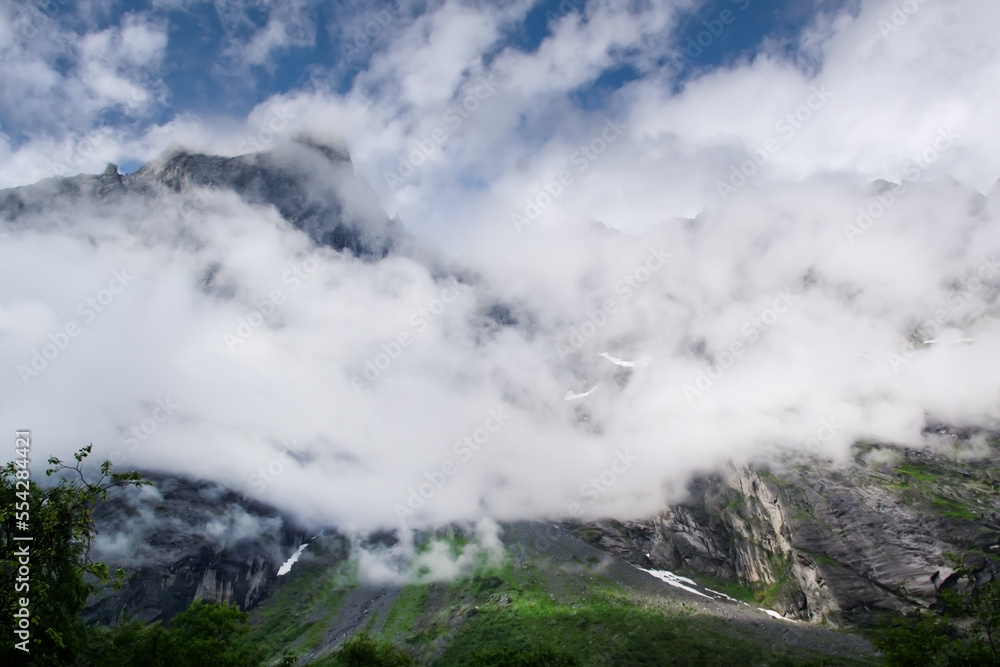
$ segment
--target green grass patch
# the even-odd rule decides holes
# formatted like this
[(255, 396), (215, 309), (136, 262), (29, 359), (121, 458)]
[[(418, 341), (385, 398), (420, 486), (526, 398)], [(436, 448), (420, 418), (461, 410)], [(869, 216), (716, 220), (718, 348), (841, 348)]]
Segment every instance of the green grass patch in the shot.
[(740, 582), (714, 582), (707, 580), (704, 582), (698, 582), (707, 588), (724, 594), (734, 599), (741, 601), (750, 603), (755, 601), (755, 590), (750, 586)]
[[(747, 665), (795, 666), (802, 665), (864, 665), (873, 663), (819, 654), (810, 654), (778, 641), (759, 639), (751, 628), (732, 625), (722, 619), (697, 613), (694, 607), (651, 594), (635, 592), (591, 571), (584, 562), (557, 564), (535, 559), (525, 569), (509, 558), (500, 567), (484, 568), (474, 575), (446, 583), (405, 585), (390, 609), (376, 641), (415, 656), (416, 664), (448, 667), (453, 665), (530, 666)], [(342, 594), (349, 588), (336, 586), (329, 592), (300, 590), (301, 583), (291, 580), (277, 589), (278, 604), (271, 614), (300, 614), (286, 626), (260, 623), (260, 630), (279, 633), (272, 650), (289, 648), (299, 654), (322, 638), (330, 623), (320, 610), (338, 611), (337, 604), (321, 605), (322, 596)], [(701, 583), (738, 600), (771, 602), (788, 582), (785, 577), (762, 591), (736, 582), (709, 581), (702, 577)], [(334, 651), (319, 658), (311, 667), (338, 666), (343, 660)], [(326, 576), (331, 583), (351, 581), (351, 577), (331, 570)], [(783, 577), (788, 563), (775, 558), (775, 570)]]
[(310, 559), (298, 562), (291, 572), (276, 581), (266, 602), (251, 612), (250, 620), (251, 630), (249, 637), (256, 643), (263, 646), (273, 658), (289, 647), (297, 651), (312, 648), (323, 641), (331, 618), (338, 612), (348, 590), (358, 583), (356, 566), (346, 561), (339, 562), (332, 567), (321, 559)]
[(590, 595), (586, 603), (571, 607), (554, 603), (547, 595), (522, 590), (509, 608), (485, 608), (465, 622), (448, 648), (433, 664), (439, 667), (466, 665), (475, 654), (508, 652), (514, 654), (550, 652), (585, 665), (648, 666), (671, 665), (841, 665), (866, 664), (834, 657), (812, 655), (790, 647), (753, 641), (736, 636), (723, 622), (705, 617), (678, 615), (619, 596), (609, 597)]
[(593, 529), (579, 529), (574, 531), (577, 537), (590, 544), (597, 544), (602, 539), (603, 535), (600, 531)]
[(412, 667), (419, 664), (409, 653), (389, 642), (381, 641), (372, 638), (366, 633), (359, 633), (349, 640), (337, 651), (309, 664), (309, 667)]
[(766, 480), (780, 487), (787, 488), (795, 488), (796, 484), (795, 482), (781, 478), (772, 472), (766, 470), (762, 470), (757, 473), (761, 479)]
[(711, 579), (698, 572), (685, 568), (678, 573), (695, 581), (702, 586), (717, 592), (725, 594), (734, 599), (749, 603), (755, 602), (755, 589), (749, 585), (738, 581), (722, 581)]
[(882, 483), (898, 494), (901, 501), (911, 506), (947, 519), (973, 522), (979, 518), (976, 510), (987, 511), (995, 506), (995, 485), (990, 482), (998, 471), (993, 462), (985, 461), (978, 465), (975, 477), (968, 474), (970, 462), (942, 459), (932, 462), (908, 461), (894, 469), (896, 480)]
[(775, 581), (758, 586), (755, 591), (754, 601), (760, 605), (769, 608), (773, 606), (781, 594), (791, 582), (790, 563), (789, 558), (770, 554), (768, 558)]
[(411, 633), (415, 631), (422, 616), (427, 610), (430, 597), (428, 584), (417, 584), (403, 587), (390, 610), (381, 633), (383, 637), (394, 637)]
[(931, 500), (931, 507), (940, 515), (947, 518), (970, 520), (975, 520), (979, 517), (974, 513), (963, 503), (954, 499), (938, 495)]
[(933, 482), (937, 480), (937, 475), (930, 473), (925, 467), (912, 464), (898, 466), (895, 470), (895, 474), (905, 475), (919, 482)]

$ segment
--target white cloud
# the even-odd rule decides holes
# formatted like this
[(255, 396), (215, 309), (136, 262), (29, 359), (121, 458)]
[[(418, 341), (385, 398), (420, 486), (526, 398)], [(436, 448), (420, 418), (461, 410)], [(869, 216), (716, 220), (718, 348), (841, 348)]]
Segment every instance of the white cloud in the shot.
[(244, 41), (233, 37), (228, 50), (237, 65), (266, 65), (277, 51), (298, 47), (306, 47), (314, 44), (317, 27), (313, 18), (313, 7), (315, 3), (307, 1), (288, 2), (267, 7), (269, 16), (266, 24), (254, 32), (250, 38)]
[[(358, 172), (405, 224), (459, 254), (445, 261), (483, 280), (430, 318), (422, 315), (447, 287), (420, 258), (394, 257), (372, 264), (326, 253), (294, 294), (283, 276), (310, 256), (309, 244), (271, 211), (219, 196), (196, 223), (185, 224), (168, 198), (150, 210), (74, 211), (44, 230), (15, 230), (0, 246), (0, 392), (0, 423), (35, 429), (38, 447), (63, 454), (86, 440), (103, 456), (166, 395), (181, 407), (126, 463), (201, 475), (257, 493), (308, 520), (362, 530), (396, 523), (399, 506), (412, 508), (413, 523), (572, 514), (643, 515), (678, 497), (691, 471), (811, 440), (825, 419), (840, 425), (821, 451), (841, 457), (855, 437), (919, 443), (925, 417), (995, 427), (999, 380), (983, 371), (996, 356), (998, 275), (989, 268), (1000, 253), (997, 200), (981, 198), (1000, 174), (994, 121), (1000, 64), (994, 3), (967, 1), (924, 5), (899, 30), (882, 37), (877, 21), (892, 13), (892, 2), (862, 2), (859, 13), (827, 17), (803, 39), (818, 71), (791, 66), (772, 51), (673, 87), (679, 48), (662, 40), (677, 16), (656, 9), (632, 13), (597, 4), (585, 24), (570, 14), (534, 54), (495, 50), (498, 34), (523, 10), (444, 3), (414, 21), (401, 11), (352, 90), (341, 97), (324, 88), (289, 92), (261, 104), (244, 123), (181, 116), (138, 137), (109, 137), (86, 166), (115, 153), (150, 157), (171, 143), (226, 155), (278, 144), (298, 130), (343, 137)], [(137, 278), (26, 388), (16, 371), (122, 267)], [(628, 61), (629, 44), (647, 49), (635, 61), (648, 68), (655, 48), (673, 64), (624, 86), (599, 110), (578, 109), (569, 95), (608, 67)], [(42, 137), (5, 157), (4, 183), (33, 179), (64, 145)], [(275, 314), (232, 353), (223, 339), (274, 288), (288, 293)], [(517, 326), (490, 330), (482, 314), (497, 299), (512, 307)], [(164, 237), (157, 245), (134, 245), (121, 230), (143, 218)], [(348, 198), (362, 217), (376, 215), (372, 192), (347, 180)], [(908, 348), (904, 340), (933, 330), (971, 342)], [(765, 146), (766, 160), (738, 187), (730, 180), (754, 152)], [(647, 367), (627, 374), (598, 356), (601, 351), (623, 359), (653, 358)], [(384, 353), (387, 366), (358, 393), (353, 379)], [(518, 233), (510, 216), (527, 215), (525, 198), (545, 210)], [(862, 191), (876, 177), (906, 184), (902, 193)], [(395, 189), (385, 175), (399, 172), (401, 159), (414, 168)], [(663, 246), (671, 258), (653, 271), (650, 252)], [(599, 383), (601, 389), (577, 402), (563, 398)], [(413, 340), (390, 359), (401, 333)], [(595, 218), (630, 235), (589, 226)], [(722, 201), (719, 181), (736, 189)], [(200, 284), (214, 270), (215, 291)], [(563, 169), (573, 177), (554, 190)]]
[[(691, 215), (718, 201), (717, 183), (771, 135), (784, 140), (754, 182), (805, 179), (817, 173), (837, 173), (859, 184), (881, 177), (899, 180), (903, 164), (932, 140), (939, 129), (951, 126), (961, 137), (959, 146), (924, 175), (929, 179), (949, 172), (983, 192), (989, 189), (1000, 170), (989, 148), (997, 139), (984, 114), (996, 106), (994, 82), (1000, 70), (996, 38), (982, 27), (990, 25), (993, 5), (971, 0), (960, 4), (955, 24), (944, 21), (941, 8), (926, 6), (887, 40), (878, 34), (878, 17), (892, 13), (892, 3), (865, 2), (858, 16), (842, 14), (805, 38), (823, 67), (814, 77), (772, 55), (709, 73), (673, 92), (671, 71), (626, 85), (603, 112), (582, 112), (568, 103), (567, 92), (617, 61), (607, 55), (615, 41), (643, 46), (643, 38), (671, 25), (670, 17), (657, 14), (600, 13), (583, 28), (575, 14), (568, 15), (534, 55), (506, 50), (489, 67), (509, 82), (479, 106), (401, 188), (391, 189), (385, 171), (397, 171), (399, 160), (440, 126), (447, 107), (436, 103), (404, 112), (390, 85), (381, 97), (362, 74), (352, 95), (362, 93), (372, 102), (368, 114), (344, 128), (360, 170), (381, 193), (389, 209), (398, 210), (410, 224), (442, 237), (467, 228), (471, 219), (495, 227), (520, 200), (534, 189), (612, 114), (629, 123), (629, 141), (618, 144), (593, 165), (582, 188), (549, 214), (554, 220), (598, 218), (635, 231), (675, 215)], [(778, 134), (777, 124), (807, 100), (814, 85), (826, 86), (830, 101), (790, 137)], [(470, 172), (485, 180), (489, 188), (469, 193), (464, 177)], [(451, 201), (450, 214), (434, 204), (442, 200)], [(338, 100), (318, 104), (341, 107)]]

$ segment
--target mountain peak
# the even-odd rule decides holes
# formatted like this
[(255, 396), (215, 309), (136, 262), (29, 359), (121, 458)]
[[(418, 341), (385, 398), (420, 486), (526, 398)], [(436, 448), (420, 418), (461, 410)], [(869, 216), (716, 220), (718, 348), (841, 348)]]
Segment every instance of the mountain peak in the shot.
[[(71, 205), (88, 200), (106, 207), (129, 195), (152, 199), (163, 196), (164, 191), (193, 196), (199, 188), (231, 190), (249, 204), (274, 207), (292, 226), (307, 233), (315, 243), (346, 251), (364, 259), (381, 259), (393, 249), (405, 232), (380, 209), (376, 193), (355, 174), (346, 147), (335, 141), (304, 134), (277, 144), (269, 150), (230, 157), (206, 154), (178, 147), (169, 149), (134, 173), (122, 177), (116, 164), (109, 163), (103, 173), (51, 178), (32, 185), (0, 191), (0, 219), (28, 221), (31, 216), (63, 203)], [(181, 207), (186, 218), (201, 215), (200, 207)]]
[(341, 162), (350, 162), (350, 156), (345, 144), (336, 139), (330, 138), (322, 138), (312, 133), (307, 133), (303, 132), (298, 134), (292, 138), (292, 142), (318, 151), (326, 157), (329, 161), (334, 163)]

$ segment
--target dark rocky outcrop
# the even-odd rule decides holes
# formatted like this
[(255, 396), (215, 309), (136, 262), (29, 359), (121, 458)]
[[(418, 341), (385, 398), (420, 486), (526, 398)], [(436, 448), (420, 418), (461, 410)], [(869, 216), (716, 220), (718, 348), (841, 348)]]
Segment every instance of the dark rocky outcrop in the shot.
[(249, 204), (275, 207), (282, 217), (296, 228), (306, 232), (314, 242), (368, 260), (379, 260), (405, 241), (406, 235), (399, 222), (381, 213), (350, 212), (344, 203), (348, 196), (376, 201), (374, 193), (365, 182), (354, 175), (347, 152), (301, 136), (270, 151), (230, 157), (215, 156), (181, 150), (170, 150), (132, 174), (122, 175), (115, 164), (109, 164), (103, 174), (49, 178), (32, 185), (0, 191), (0, 218), (10, 224), (33, 224), (33, 217), (59, 207), (68, 212), (82, 203), (94, 203), (100, 208), (131, 202), (143, 206), (151, 206), (169, 194), (180, 195), (179, 213), (187, 222), (197, 217), (221, 191), (232, 191)]
[(126, 584), (119, 590), (106, 589), (94, 599), (86, 615), (91, 622), (110, 623), (124, 617), (146, 621), (167, 620), (188, 607), (195, 598), (236, 604), (243, 610), (251, 608), (265, 596), (281, 565), (310, 535), (275, 510), (215, 484), (147, 475), (155, 484), (151, 487), (118, 493), (95, 513), (99, 535), (94, 551), (95, 558), (127, 572)]
[[(757, 601), (787, 617), (834, 626), (871, 625), (883, 614), (935, 606), (939, 589), (958, 584), (953, 557), (961, 557), (977, 571), (980, 584), (1000, 576), (1000, 569), (988, 555), (1000, 552), (1000, 440), (990, 434), (950, 434), (942, 435), (936, 447), (916, 449), (885, 445), (857, 445), (851, 462), (837, 464), (803, 456), (785, 458), (783, 465), (733, 465), (721, 474), (700, 477), (691, 483), (689, 498), (646, 520), (555, 524), (548, 529), (575, 536), (625, 562), (646, 569), (665, 569), (703, 580), (711, 590), (713, 583), (740, 583), (755, 591)], [(96, 557), (127, 568), (130, 580), (121, 591), (105, 591), (87, 612), (90, 620), (108, 623), (126, 614), (143, 620), (168, 619), (198, 598), (237, 603), (243, 609), (253, 608), (267, 596), (281, 563), (312, 535), (263, 505), (212, 484), (158, 478), (156, 490), (121, 494), (98, 515), (100, 537)], [(519, 554), (519, 531), (546, 531), (545, 523), (504, 527), (510, 553)], [(531, 547), (555, 558), (558, 550), (549, 539), (531, 538)], [(332, 531), (325, 532), (338, 546), (334, 564), (348, 558), (347, 544)], [(396, 538), (389, 533), (371, 535), (367, 547), (391, 546)]]
[(578, 532), (594, 544), (642, 567), (672, 570), (721, 581), (740, 582), (756, 589), (758, 600), (787, 616), (818, 622), (868, 625), (881, 613), (933, 606), (939, 587), (956, 585), (953, 557), (962, 557), (978, 571), (981, 582), (1000, 576), (1000, 570), (987, 555), (1000, 550), (1000, 442), (995, 437), (951, 435), (941, 438), (940, 448), (924, 449), (868, 445), (856, 447), (854, 461), (839, 465), (817, 459), (789, 458), (780, 466), (732, 466), (725, 474), (697, 479), (690, 487), (690, 499), (644, 521), (601, 521), (577, 527)]

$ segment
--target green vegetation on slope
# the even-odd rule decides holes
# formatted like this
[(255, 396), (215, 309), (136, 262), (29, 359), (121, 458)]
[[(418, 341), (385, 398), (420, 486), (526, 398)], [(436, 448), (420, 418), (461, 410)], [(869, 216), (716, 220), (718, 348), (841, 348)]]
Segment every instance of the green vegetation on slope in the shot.
[(19, 664), (29, 656), (33, 665), (62, 665), (72, 662), (88, 643), (88, 633), (81, 617), (88, 595), (98, 589), (94, 582), (109, 583), (115, 579), (105, 565), (91, 560), (90, 551), (96, 532), (93, 516), (94, 506), (105, 500), (111, 488), (146, 485), (136, 472), (115, 473), (107, 460), (100, 466), (96, 482), (84, 475), (83, 464), (92, 446), (83, 447), (74, 454), (75, 464), (69, 467), (53, 456), (45, 475), (62, 475), (58, 484), (44, 489), (28, 477), (29, 438), (18, 437), (18, 463), (7, 463), (0, 473), (0, 545), (3, 549), (0, 565), (0, 612), (4, 616), (0, 628), (0, 663)]
[[(1000, 443), (994, 440), (988, 443), (989, 453), (981, 452), (982, 456), (976, 456), (973, 451), (956, 450), (954, 457), (888, 448), (881, 448), (898, 454), (902, 451), (905, 458), (892, 468), (891, 477), (883, 480), (884, 485), (895, 492), (905, 504), (950, 520), (967, 521), (977, 521), (984, 515), (991, 515), (997, 512), (996, 490), (1000, 484), (1000, 467), (997, 455)], [(878, 447), (871, 445), (860, 451), (869, 452)]]
[(345, 546), (338, 540), (317, 539), (310, 545), (308, 557), (304, 557), (289, 573), (281, 578), (269, 597), (252, 613), (250, 638), (261, 646), (273, 657), (289, 650), (298, 653), (304, 653), (324, 643), (329, 625), (339, 610), (348, 591), (359, 584), (355, 565), (345, 558)]
[(958, 569), (969, 585), (964, 591), (944, 590), (941, 595), (945, 610), (943, 614), (921, 611), (888, 620), (871, 633), (872, 641), (885, 654), (885, 664), (891, 667), (907, 667), (914, 665), (953, 667), (1000, 665), (1000, 580), (994, 580), (980, 587), (974, 586), (975, 576), (972, 570), (963, 566)]
[[(96, 475), (84, 471), (84, 462), (92, 448), (87, 445), (74, 454), (75, 464), (70, 466), (53, 457), (45, 474), (62, 476), (58, 483), (45, 489), (28, 479), (26, 464), (8, 463), (0, 474), (0, 542), (5, 547), (0, 566), (0, 609), (9, 622), (22, 609), (21, 636), (16, 636), (14, 623), (4, 623), (0, 634), (4, 639), (0, 654), (2, 664), (61, 665), (71, 664), (131, 667), (139, 664), (151, 667), (255, 667), (263, 662), (264, 651), (248, 639), (247, 615), (235, 607), (197, 602), (173, 618), (168, 626), (127, 621), (113, 627), (86, 627), (81, 616), (88, 595), (98, 590), (98, 584), (119, 582), (125, 573), (113, 577), (106, 565), (91, 560), (90, 553), (96, 533), (93, 512), (113, 488), (147, 485), (136, 472), (116, 473), (108, 460), (100, 465)], [(30, 454), (24, 446), (22, 461)]]
[(247, 639), (247, 615), (234, 606), (213, 604), (195, 601), (189, 609), (175, 616), (167, 627), (157, 623), (147, 625), (137, 621), (108, 628), (100, 627), (90, 629), (88, 646), (78, 655), (88, 663), (105, 667), (131, 667), (142, 664), (146, 667), (197, 667), (202, 665), (216, 667), (255, 667), (262, 664), (265, 656), (263, 649)]
[(414, 584), (409, 586), (403, 587), (389, 612), (382, 630), (383, 636), (400, 636), (410, 631), (416, 627), (419, 620), (426, 612), (430, 602), (431, 593), (429, 584)]
[(756, 603), (758, 598), (761, 594), (760, 586), (756, 589), (749, 585), (740, 582), (728, 581), (718, 581), (707, 578), (702, 574), (689, 568), (680, 573), (695, 581), (702, 586), (713, 591), (724, 594), (736, 600), (749, 603)]
[[(255, 633), (268, 642), (274, 660), (287, 645), (298, 654), (311, 656), (310, 667), (336, 667), (343, 665), (527, 666), (660, 665), (854, 665), (875, 663), (814, 653), (760, 637), (754, 629), (701, 613), (675, 599), (630, 589), (608, 578), (600, 562), (574, 557), (559, 562), (522, 554), (496, 566), (482, 565), (469, 575), (447, 583), (418, 583), (405, 586), (366, 589), (350, 578), (340, 578), (340, 585), (309, 586), (305, 583), (319, 577), (330, 583), (338, 580), (329, 573), (341, 571), (344, 565), (321, 566), (322, 558), (297, 564), (298, 578), (281, 578), (273, 593), (254, 614)], [(364, 593), (364, 600), (386, 600), (380, 611), (373, 603), (368, 616), (353, 618), (357, 611), (343, 601)], [(349, 642), (332, 630), (344, 627), (345, 617), (355, 621)], [(325, 643), (307, 642), (308, 635), (325, 636)], [(740, 590), (741, 598), (751, 591)]]
[(573, 606), (553, 602), (545, 593), (529, 590), (512, 591), (513, 602), (509, 606), (486, 605), (464, 623), (452, 643), (434, 664), (442, 667), (469, 664), (478, 653), (508, 651), (518, 653), (549, 651), (572, 664), (589, 665), (759, 665), (858, 664), (847, 660), (837, 661), (824, 656), (812, 656), (783, 646), (769, 646), (748, 636), (740, 637), (723, 623), (714, 619), (665, 611), (651, 599), (631, 598), (598, 592)]
[(348, 640), (338, 651), (316, 662), (311, 663), (311, 667), (408, 667), (417, 664), (413, 657), (404, 651), (387, 642), (381, 642), (371, 638), (365, 633), (361, 633)]

